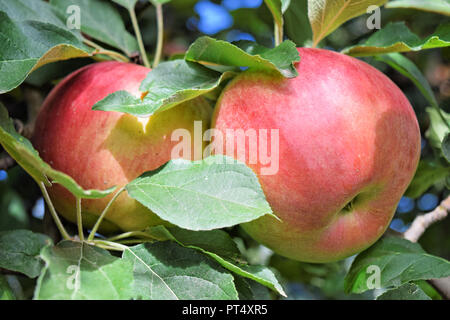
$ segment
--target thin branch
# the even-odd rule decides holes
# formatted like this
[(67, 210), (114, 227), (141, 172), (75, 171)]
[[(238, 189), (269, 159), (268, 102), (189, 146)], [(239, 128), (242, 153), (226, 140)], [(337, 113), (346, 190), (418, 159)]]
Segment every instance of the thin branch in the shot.
[(411, 226), (404, 234), (404, 238), (412, 242), (417, 242), (428, 227), (437, 222), (446, 218), (450, 209), (450, 196), (445, 199), (441, 204), (432, 211), (426, 214), (417, 216), (413, 222)]
[(104, 209), (93, 228), (92, 229), (88, 237), (88, 241), (92, 241), (94, 238), (96, 233), (97, 233), (99, 226), (100, 228), (101, 223), (106, 215), (109, 209), (113, 203), (124, 190), (125, 192), (125, 187), (122, 187), (122, 188), (118, 190)]
[(83, 225), (82, 220), (81, 200), (81, 198), (77, 197), (76, 199), (76, 203), (77, 221), (78, 231), (79, 237), (81, 241), (84, 241)]
[(160, 62), (163, 48), (164, 28), (163, 17), (163, 13), (162, 4), (155, 4), (156, 8), (157, 20), (157, 26), (158, 32), (157, 39), (157, 43), (155, 55), (152, 67), (155, 68), (159, 63)]
[(150, 68), (150, 64), (146, 53), (139, 26), (136, 15), (134, 9), (130, 9), (129, 12), (134, 30), (138, 44), (142, 58), (145, 67)]
[(94, 55), (105, 55), (109, 56), (115, 60), (117, 61), (124, 62), (129, 62), (129, 58), (117, 52), (111, 50), (107, 50), (90, 40), (85, 38), (83, 38), (83, 42), (89, 46), (95, 49), (95, 51), (91, 54)]
[[(432, 211), (426, 214), (417, 216), (413, 222), (410, 228), (404, 233), (403, 237), (408, 240), (412, 242), (417, 242), (426, 230), (429, 227), (433, 224), (446, 218), (450, 209), (450, 195), (446, 199), (441, 202), (439, 206)], [(427, 282), (432, 286), (439, 292), (441, 296), (450, 301), (450, 277), (446, 278), (431, 279)]]
[(5, 156), (0, 158), (0, 170), (5, 170), (5, 171), (14, 166), (16, 162), (14, 162), (16, 161), (7, 154)]
[(70, 236), (67, 232), (58, 216), (57, 212), (56, 211), (50, 198), (46, 188), (44, 182), (39, 182), (38, 184), (40, 188), (44, 198), (46, 202), (50, 212), (54, 220), (56, 225), (60, 232), (62, 236), (65, 240), (70, 240)]

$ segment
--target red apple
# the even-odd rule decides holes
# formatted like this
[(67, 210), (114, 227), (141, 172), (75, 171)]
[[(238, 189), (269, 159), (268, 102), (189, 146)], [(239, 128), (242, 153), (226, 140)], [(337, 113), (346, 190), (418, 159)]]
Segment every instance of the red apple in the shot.
[[(212, 107), (202, 98), (196, 99), (146, 119), (140, 119), (134, 116), (117, 112), (93, 111), (92, 106), (109, 94), (119, 90), (126, 90), (140, 97), (139, 86), (150, 70), (139, 65), (114, 62), (104, 62), (89, 65), (71, 74), (55, 87), (46, 99), (37, 119), (33, 142), (41, 157), (54, 168), (72, 176), (84, 189), (98, 189), (103, 190), (113, 186), (121, 187), (145, 172), (159, 167), (171, 159), (171, 150), (179, 142), (171, 140), (171, 134), (174, 130), (183, 128), (193, 132), (195, 120), (203, 121), (203, 130), (209, 126)], [(139, 230), (162, 222), (157, 216), (123, 192), (109, 210), (101, 229), (105, 232), (119, 230)], [(59, 185), (54, 185), (49, 190), (50, 196), (58, 212), (70, 221), (76, 222), (75, 199), (66, 189)], [(112, 196), (101, 199), (81, 200), (84, 226), (92, 227)]]
[[(297, 260), (311, 262), (329, 262), (347, 257), (363, 250), (372, 244), (384, 233), (390, 222), (401, 197), (414, 175), (420, 155), (420, 131), (414, 111), (401, 90), (384, 74), (360, 60), (327, 50), (300, 48), (301, 61), (296, 66), (299, 76), (292, 79), (286, 79), (259, 72), (244, 72), (233, 80), (224, 90), (217, 104), (212, 125), (225, 135), (227, 129), (242, 130), (279, 129), (279, 151), (275, 158), (279, 159), (278, 170), (273, 174), (261, 174), (264, 165), (260, 161), (253, 163), (249, 162), (249, 140), (245, 149), (224, 151), (227, 155), (244, 159), (257, 175), (270, 205), (280, 221), (268, 215), (242, 226), (255, 239), (279, 254)], [(237, 134), (226, 137), (224, 144), (237, 145)]]

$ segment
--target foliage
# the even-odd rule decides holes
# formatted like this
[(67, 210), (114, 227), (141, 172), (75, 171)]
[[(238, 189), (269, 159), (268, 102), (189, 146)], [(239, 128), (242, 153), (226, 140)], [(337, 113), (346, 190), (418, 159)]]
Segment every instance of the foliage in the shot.
[[(97, 61), (112, 60), (148, 63), (148, 59), (153, 58), (153, 69), (141, 83), (141, 98), (123, 90), (112, 93), (94, 105), (93, 110), (121, 112), (141, 117), (154, 115), (201, 96), (216, 101), (225, 83), (246, 70), (270, 73), (276, 77), (293, 78), (298, 75), (295, 65), (301, 60), (296, 46), (320, 46), (364, 59), (384, 71), (405, 91), (415, 109), (424, 137), (421, 163), (405, 195), (417, 200), (429, 191), (442, 199), (448, 196), (450, 184), (450, 96), (447, 79), (442, 79), (430, 70), (434, 63), (449, 57), (450, 31), (448, 1), (394, 0), (337, 1), (319, 0), (267, 0), (258, 8), (241, 7), (225, 11), (225, 0), (219, 9), (233, 20), (236, 30), (224, 29), (209, 37), (200, 32), (197, 1), (173, 0), (110, 0), (0, 0), (0, 131), (3, 159), (8, 154), (20, 167), (1, 172), (9, 177), (0, 180), (0, 299), (30, 298), (35, 299), (177, 299), (340, 298), (414, 299), (425, 300), (441, 298), (432, 287), (424, 285), (425, 280), (450, 276), (450, 242), (441, 241), (445, 254), (441, 257), (427, 253), (432, 247), (425, 241), (419, 245), (400, 238), (386, 236), (358, 255), (343, 262), (318, 265), (297, 262), (277, 256), (251, 239), (239, 228), (239, 224), (273, 214), (255, 173), (245, 164), (224, 157), (212, 156), (200, 161), (173, 160), (150, 172), (146, 172), (124, 187), (128, 195), (169, 223), (160, 226), (105, 237), (101, 235), (82, 241), (83, 234), (64, 240), (48, 231), (44, 222), (31, 214), (38, 196), (28, 176), (13, 171), (27, 172), (42, 189), (56, 183), (62, 185), (78, 199), (92, 199), (105, 197), (116, 190), (85, 190), (72, 178), (43, 161), (31, 143), (15, 125), (14, 119), (25, 121), (34, 117), (29, 98), (31, 90), (45, 96), (55, 82), (80, 66)], [(364, 26), (370, 5), (382, 6), (383, 28), (371, 31)], [(24, 279), (38, 279), (31, 284), (32, 295), (21, 297), (10, 285), (7, 277), (19, 279), (22, 286), (30, 286)], [(67, 20), (74, 18), (68, 7), (74, 5), (81, 10), (80, 28), (70, 28)], [(167, 36), (163, 52), (153, 43), (163, 35)], [(415, 210), (399, 219), (409, 222), (419, 212)], [(373, 286), (372, 272), (379, 272), (379, 286)], [(145, 47), (155, 49), (155, 55), (145, 53)], [(448, 234), (448, 224), (438, 227)], [(170, 19), (161, 20), (162, 9)], [(441, 65), (448, 78), (449, 68)], [(166, 61), (158, 63), (160, 53)], [(274, 35), (267, 35), (274, 28)]]

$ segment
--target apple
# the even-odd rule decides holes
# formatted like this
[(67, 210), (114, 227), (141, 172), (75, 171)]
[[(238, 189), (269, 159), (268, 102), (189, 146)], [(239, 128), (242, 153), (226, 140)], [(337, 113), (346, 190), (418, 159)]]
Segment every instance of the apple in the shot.
[[(236, 147), (224, 149), (223, 154), (245, 160), (257, 175), (267, 199), (278, 219), (267, 215), (259, 219), (242, 225), (243, 229), (256, 240), (280, 255), (300, 261), (321, 263), (339, 260), (364, 250), (376, 241), (387, 229), (400, 199), (413, 177), (420, 157), (420, 131), (415, 114), (408, 100), (398, 87), (384, 74), (360, 60), (328, 50), (308, 48), (299, 48), (301, 61), (296, 64), (299, 76), (291, 80), (256, 71), (245, 71), (226, 86), (219, 99), (213, 117), (213, 128), (221, 132), (225, 140), (222, 144)], [(275, 158), (279, 161), (276, 172), (261, 175), (262, 170), (266, 165), (259, 160), (254, 163), (249, 162), (249, 142), (247, 138), (246, 148), (237, 148), (237, 134), (226, 134), (227, 130), (234, 132), (239, 129), (259, 131), (277, 129), (278, 133), (277, 148), (267, 148), (278, 151)], [(270, 140), (260, 135), (258, 139)]]
[[(137, 64), (114, 62), (102, 62), (89, 65), (69, 75), (53, 89), (45, 101), (38, 115), (32, 141), (42, 158), (54, 168), (68, 174), (83, 188), (104, 190), (113, 186), (122, 187), (146, 171), (154, 170), (170, 160), (172, 148), (179, 142), (171, 140), (171, 134), (174, 130), (182, 128), (193, 132), (195, 120), (202, 121), (203, 131), (209, 127), (212, 112), (212, 108), (204, 98), (198, 98), (158, 114), (145, 118), (141, 118), (118, 112), (93, 111), (92, 106), (109, 94), (119, 90), (125, 90), (140, 98), (139, 86), (150, 70)], [(160, 218), (123, 192), (116, 200), (110, 208), (101, 226), (102, 232), (141, 230), (148, 226), (164, 223)], [(54, 185), (48, 189), (50, 197), (58, 212), (68, 220), (76, 222), (75, 199), (71, 193), (60, 185)], [(91, 228), (113, 195), (111, 195), (102, 199), (82, 200), (83, 225)]]

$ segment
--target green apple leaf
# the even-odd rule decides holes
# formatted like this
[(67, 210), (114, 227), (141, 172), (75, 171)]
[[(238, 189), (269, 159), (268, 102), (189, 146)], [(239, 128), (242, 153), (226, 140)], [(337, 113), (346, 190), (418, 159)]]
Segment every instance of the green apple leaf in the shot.
[(264, 71), (275, 72), (287, 78), (292, 78), (298, 75), (294, 63), (300, 61), (300, 57), (295, 44), (290, 40), (285, 41), (278, 46), (272, 49), (264, 47), (250, 41), (240, 41), (233, 44), (225, 41), (219, 40), (204, 36), (196, 40), (189, 48), (185, 56), (186, 60), (200, 63), (209, 66), (218, 66), (247, 67), (252, 70), (260, 70)]
[(42, 182), (49, 186), (53, 183), (58, 183), (62, 185), (76, 196), (82, 198), (103, 198), (115, 190), (115, 187), (103, 191), (97, 190), (85, 190), (75, 182), (72, 178), (65, 174), (52, 168), (40, 158), (38, 153), (33, 147), (30, 141), (16, 132), (12, 119), (9, 118), (7, 109), (0, 103), (0, 143), (13, 159), (39, 183)]
[(60, 13), (63, 17), (68, 17), (66, 10), (71, 5), (75, 5), (80, 8), (81, 24), (81, 31), (93, 38), (121, 50), (129, 56), (134, 52), (139, 51), (137, 41), (134, 36), (129, 33), (126, 29), (123, 20), (121, 16), (114, 6), (109, 2), (97, 0), (51, 0), (50, 2)]
[[(139, 89), (144, 93), (143, 98), (138, 98), (125, 91), (114, 92), (95, 104), (92, 110), (113, 111), (122, 112), (138, 116), (147, 116), (167, 110), (179, 104), (210, 92), (217, 88), (222, 82), (229, 79), (235, 75), (234, 70), (238, 71), (240, 67), (248, 67), (254, 70), (263, 70), (278, 73), (291, 78), (297, 74), (293, 63), (300, 60), (299, 54), (293, 42), (286, 41), (274, 49), (270, 49), (248, 42), (239, 42), (241, 48), (228, 42), (217, 40), (207, 37), (202, 37), (192, 44), (185, 56), (186, 61), (181, 59), (161, 63), (146, 76)], [(222, 69), (223, 73), (211, 69), (212, 66)]]
[(29, 216), (23, 200), (15, 190), (8, 186), (4, 184), (0, 184), (0, 231), (6, 231), (18, 229), (28, 229), (30, 226)]
[(20, 85), (32, 71), (48, 63), (63, 60), (79, 57), (86, 57), (90, 56), (91, 49), (85, 46), (75, 34), (58, 26), (45, 22), (30, 20), (21, 21), (15, 20), (0, 8), (0, 38), (1, 45), (0, 48), (0, 73), (3, 75), (0, 78), (0, 94), (10, 91)]
[(412, 283), (407, 283), (395, 289), (389, 290), (377, 297), (377, 300), (431, 300), (431, 298), (418, 286)]
[(231, 72), (220, 73), (209, 69), (198, 64), (181, 60), (175, 60), (161, 63), (156, 68), (151, 71), (141, 84), (141, 92), (148, 92), (144, 99), (138, 98), (125, 91), (118, 91), (109, 95), (94, 105), (92, 110), (113, 111), (123, 112), (137, 116), (147, 116), (167, 110), (181, 103), (195, 98), (206, 93), (210, 92), (218, 87), (222, 81), (230, 78), (234, 74)]
[(114, 2), (120, 5), (129, 10), (133, 10), (134, 9), (136, 4), (138, 0), (111, 0)]
[(431, 255), (425, 252), (420, 245), (401, 238), (393, 237), (387, 237), (380, 240), (374, 245), (356, 257), (345, 279), (345, 290), (349, 293), (361, 293), (374, 288), (371, 286), (376, 284), (375, 278), (378, 278), (379, 284), (382, 288), (391, 287), (399, 287), (411, 281), (424, 280), (447, 277), (450, 276), (450, 262), (442, 258)]
[(284, 23), (283, 21), (282, 2), (281, 0), (264, 0), (265, 3), (272, 15), (275, 23), (279, 28), (282, 28)]
[(221, 230), (201, 231), (191, 231), (174, 227), (166, 228), (162, 226), (158, 226), (150, 229), (148, 233), (152, 234), (157, 233), (160, 240), (162, 236), (169, 240), (174, 241), (183, 246), (198, 250), (209, 256), (216, 261), (226, 269), (235, 273), (239, 276), (252, 280), (273, 290), (283, 296), (287, 296), (286, 295), (275, 273), (269, 268), (265, 266), (261, 266), (249, 265), (241, 260), (241, 255), (236, 244), (227, 233)]
[(255, 281), (253, 281), (247, 278), (241, 277), (235, 274), (234, 278), (236, 288), (239, 294), (239, 300), (272, 300), (272, 298), (268, 289), (268, 288)]
[(442, 149), (442, 142), (446, 135), (450, 133), (450, 126), (449, 128), (450, 120), (450, 114), (445, 112), (441, 109), (433, 108), (427, 108), (426, 110), (429, 116), (430, 120), (430, 125), (428, 129), (425, 134), (429, 141), (432, 146), (437, 149)]
[(447, 133), (447, 134), (442, 142), (442, 151), (445, 158), (450, 162), (450, 133)]
[(0, 268), (22, 273), (31, 278), (37, 277), (40, 273), (44, 263), (39, 259), (39, 253), (43, 248), (52, 244), (50, 238), (45, 235), (36, 233), (26, 230), (16, 230), (12, 231), (0, 232)]
[(113, 256), (107, 251), (81, 242), (64, 241), (53, 247), (46, 247), (41, 251), (40, 256), (46, 263), (39, 278), (35, 289), (34, 298), (38, 300), (108, 300), (131, 299), (131, 285), (133, 281), (133, 267), (130, 262)]
[(0, 301), (3, 300), (16, 300), (16, 298), (7, 280), (4, 276), (0, 274)]
[(376, 56), (375, 58), (376, 60), (384, 62), (411, 80), (416, 86), (432, 106), (438, 106), (435, 96), (427, 80), (421, 72), (413, 62), (401, 54), (397, 53), (391, 53), (389, 54)]
[(308, 14), (313, 33), (313, 41), (315, 47), (323, 39), (348, 20), (366, 13), (369, 6), (373, 5), (380, 6), (387, 2), (387, 0), (308, 0)]
[(234, 300), (238, 298), (232, 275), (211, 259), (193, 249), (183, 247), (173, 242), (157, 242), (142, 244), (125, 250), (123, 254), (123, 260), (132, 264), (134, 279), (132, 286), (133, 299), (164, 300), (193, 300), (204, 299), (215, 300), (219, 299)]
[(431, 161), (421, 160), (418, 167), (415, 175), (406, 192), (405, 191), (405, 196), (412, 198), (418, 198), (429, 189), (429, 188), (437, 183), (446, 179), (446, 177), (450, 176), (450, 166), (442, 166), (441, 164)]
[(433, 1), (427, 0), (397, 0), (388, 2), (385, 6), (387, 8), (399, 8), (416, 9), (436, 13), (442, 14), (450, 17), (450, 0), (431, 0)]
[(285, 29), (287, 37), (296, 43), (297, 46), (304, 46), (305, 42), (310, 40), (312, 37), (312, 32), (307, 13), (307, 0), (294, 0), (289, 7), (289, 8), (284, 15), (285, 25)]
[(79, 30), (69, 30), (65, 23), (54, 9), (54, 8), (44, 1), (28, 0), (0, 0), (0, 10), (6, 13), (12, 20), (17, 22), (32, 21), (36, 21), (44, 23), (51, 24), (62, 29), (65, 29), (71, 32), (81, 38)]
[(207, 230), (224, 228), (251, 221), (267, 214), (272, 214), (272, 210), (266, 200), (258, 179), (252, 170), (244, 164), (228, 157), (220, 156), (210, 156), (204, 160), (196, 161), (191, 161), (180, 159), (172, 160), (156, 170), (147, 172), (127, 185), (126, 189), (129, 195), (151, 210), (161, 218), (179, 227), (190, 230)]
[(395, 52), (400, 52), (417, 51), (434, 48), (446, 47), (450, 45), (450, 23), (440, 25), (433, 34), (424, 39), (421, 39), (415, 34), (410, 31), (404, 22), (396, 22), (394, 23), (390, 23), (384, 28), (374, 33), (363, 43), (343, 49), (342, 53), (354, 56), (370, 56)]

